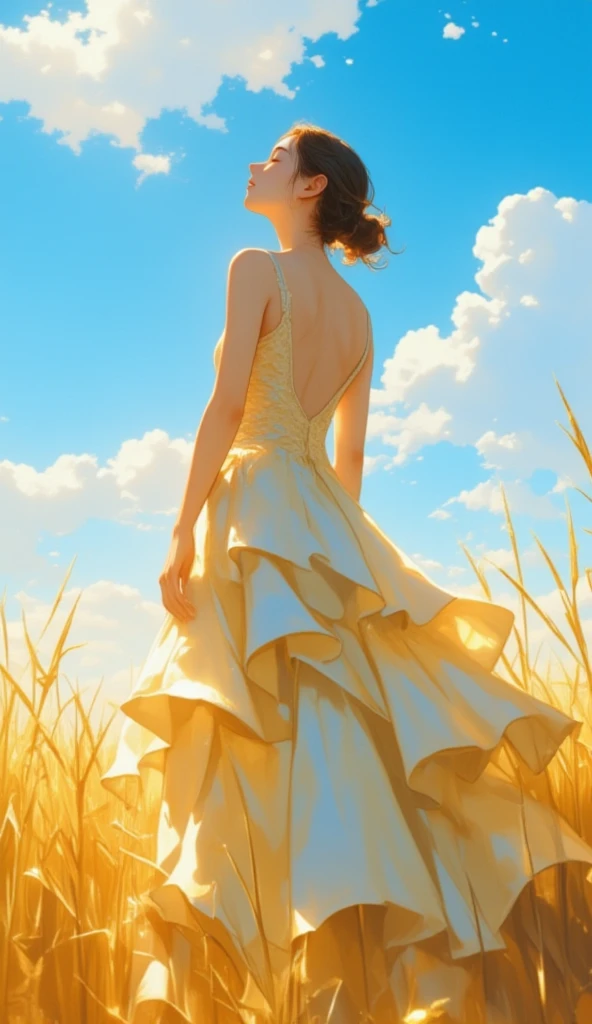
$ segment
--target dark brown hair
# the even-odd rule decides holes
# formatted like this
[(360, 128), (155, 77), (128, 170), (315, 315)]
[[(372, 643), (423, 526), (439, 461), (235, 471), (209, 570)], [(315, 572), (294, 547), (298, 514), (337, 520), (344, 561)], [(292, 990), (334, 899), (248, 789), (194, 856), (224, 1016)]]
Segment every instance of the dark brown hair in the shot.
[(345, 253), (341, 263), (351, 265), (360, 260), (373, 269), (383, 269), (386, 264), (377, 267), (377, 258), (372, 256), (384, 246), (393, 252), (388, 243), (385, 230), (391, 223), (391, 219), (384, 213), (366, 215), (365, 211), (368, 206), (373, 206), (374, 189), (367, 168), (356, 152), (343, 140), (333, 133), (316, 125), (301, 121), (295, 123), (282, 137), (294, 136), (295, 140), (296, 166), (292, 181), (300, 175), (309, 177), (322, 173), (329, 179), (317, 201), (313, 225), (314, 230), (328, 248), (343, 248)]

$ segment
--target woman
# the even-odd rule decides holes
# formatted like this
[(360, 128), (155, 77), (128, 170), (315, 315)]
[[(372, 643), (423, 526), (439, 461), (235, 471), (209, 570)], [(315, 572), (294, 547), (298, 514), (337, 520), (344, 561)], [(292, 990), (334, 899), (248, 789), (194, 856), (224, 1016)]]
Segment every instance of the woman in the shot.
[[(543, 799), (535, 799), (521, 783), (545, 768), (565, 738), (579, 727), (574, 720), (493, 673), (515, 619), (505, 607), (456, 595), (435, 585), (379, 528), (359, 503), (373, 358), (372, 326), (365, 304), (329, 263), (325, 248), (344, 247), (346, 263), (369, 259), (385, 245), (388, 217), (367, 215), (369, 179), (361, 159), (343, 140), (313, 125), (296, 125), (281, 138), (265, 162), (252, 164), (245, 205), (273, 223), (282, 251), (244, 249), (229, 264), (226, 328), (215, 350), (216, 381), (196, 437), (194, 457), (160, 585), (167, 615), (130, 697), (120, 705), (127, 717), (114, 762), (101, 781), (129, 804), (136, 803), (147, 766), (160, 769), (163, 783), (156, 859), (164, 878), (145, 903), (152, 930), (140, 961), (135, 1020), (173, 1004), (177, 1021), (235, 1021), (401, 1021), (417, 1007), (431, 1006), (443, 1021), (540, 1021), (537, 943), (547, 941), (533, 924), (533, 876), (568, 861), (583, 881), (592, 859), (592, 850)], [(552, 1007), (569, 1008), (568, 977), (558, 977)], [(331, 464), (324, 445), (333, 418), (335, 455)], [(554, 913), (561, 902), (547, 886), (545, 912)]]

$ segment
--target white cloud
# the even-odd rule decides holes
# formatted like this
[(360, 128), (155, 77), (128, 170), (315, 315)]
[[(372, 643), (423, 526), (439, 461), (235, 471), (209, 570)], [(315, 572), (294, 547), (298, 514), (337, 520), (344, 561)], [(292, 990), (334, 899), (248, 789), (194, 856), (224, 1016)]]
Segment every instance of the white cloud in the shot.
[[(504, 481), (504, 488), (511, 513), (527, 515), (539, 519), (555, 519), (564, 518), (565, 514), (562, 510), (558, 510), (552, 502), (545, 496), (536, 496), (527, 485), (517, 481)], [(464, 505), (469, 511), (486, 510), (493, 514), (504, 515), (503, 499), (499, 482), (489, 479), (478, 484), (470, 490), (462, 490), (458, 495), (446, 500), (443, 504), (447, 506), (458, 503)]]
[[(474, 369), (479, 341), (478, 336), (468, 337), (466, 331), (459, 329), (443, 340), (434, 324), (406, 333), (398, 342), (393, 356), (384, 360), (384, 369), (381, 379), (383, 389), (373, 389), (371, 395), (371, 406), (388, 405), (405, 400), (416, 384), (439, 369), (448, 369), (452, 371), (456, 380), (462, 383), (469, 378)], [(451, 318), (464, 326), (470, 320), (477, 328), (478, 312), (487, 310), (493, 323), (497, 322), (496, 307), (478, 295), (463, 293)]]
[(558, 477), (558, 478), (555, 484), (551, 489), (549, 493), (562, 493), (566, 491), (569, 487), (575, 487), (575, 481), (567, 475), (563, 477)]
[[(360, 15), (357, 0), (316, 0), (314, 5), (285, 0), (279, 7), (260, 2), (247, 8), (240, 0), (229, 0), (221, 5), (197, 4), (190, 0), (152, 0), (150, 7), (124, 0), (87, 0), (84, 12), (69, 12), (63, 21), (53, 18), (49, 9), (25, 18), (22, 27), (0, 25), (0, 102), (25, 101), (30, 105), (30, 116), (41, 120), (44, 132), (60, 132), (59, 142), (80, 154), (82, 142), (98, 132), (112, 137), (112, 145), (130, 147), (141, 153), (141, 133), (147, 121), (158, 117), (164, 109), (182, 110), (200, 126), (226, 131), (226, 121), (215, 113), (203, 113), (204, 107), (214, 100), (225, 77), (243, 79), (246, 88), (257, 93), (265, 87), (290, 100), (297, 94), (284, 83), (294, 64), (304, 61), (306, 45), (331, 32), (344, 41), (355, 33)], [(155, 173), (154, 157), (148, 156), (149, 165), (142, 167), (144, 174)]]
[(503, 462), (506, 467), (508, 466), (507, 453), (520, 451), (523, 443), (516, 433), (509, 433), (502, 436), (497, 435), (495, 431), (489, 430), (475, 441), (475, 448), (483, 458), (482, 464), (484, 468), (493, 469), (501, 469), (501, 462), (496, 460), (497, 452), (503, 452), (504, 457)]
[(169, 530), (181, 499), (194, 445), (185, 439), (171, 439), (164, 430), (152, 430), (141, 438), (126, 441), (106, 466), (100, 466), (95, 456), (90, 454), (63, 454), (51, 465), (40, 471), (30, 465), (13, 463), (9, 460), (0, 460), (0, 504), (2, 511), (0, 522), (0, 548), (3, 552), (3, 572), (27, 574), (43, 572), (47, 564), (44, 556), (35, 552), (40, 531), (56, 536), (71, 534), (91, 518), (116, 521), (137, 529)]
[(365, 454), (364, 458), (363, 473), (364, 476), (369, 475), (378, 469), (382, 465), (386, 464), (388, 461), (388, 457), (384, 454), (375, 455), (375, 456)]
[[(457, 25), (450, 20), (445, 26), (443, 30), (443, 38), (457, 40), (466, 32), (465, 28)], [(448, 14), (446, 17), (450, 17)]]
[[(589, 340), (589, 325), (592, 320), (592, 294), (588, 280), (592, 256), (592, 203), (567, 197), (559, 198), (543, 188), (508, 196), (500, 202), (496, 215), (477, 231), (473, 254), (482, 263), (474, 278), (480, 291), (463, 291), (457, 298), (451, 314), (452, 330), (446, 336), (432, 323), (408, 331), (395, 343), (393, 355), (385, 359), (379, 387), (372, 389), (368, 436), (398, 450), (389, 466), (403, 464), (418, 447), (445, 439), (457, 446), (473, 446), (482, 457), (484, 467), (517, 480), (526, 480), (538, 469), (552, 470), (559, 479), (585, 487), (589, 481), (579, 456), (556, 423), (568, 420), (554, 379), (561, 385), (586, 437), (592, 433), (592, 413), (587, 386), (592, 374), (592, 350)], [(559, 515), (548, 498), (529, 497), (528, 485), (516, 483), (513, 495), (518, 507), (544, 517)], [(482, 507), (500, 508), (493, 481)]]
[(437, 509), (432, 512), (428, 514), (428, 518), (432, 518), (440, 520), (444, 520), (452, 518), (452, 514), (444, 509)]
[[(498, 566), (513, 574), (515, 569), (515, 561), (514, 554), (511, 548), (500, 548), (496, 549), (489, 549), (479, 554), (475, 559), (477, 564), (488, 563)], [(539, 548), (533, 547), (519, 551), (520, 561), (521, 565), (541, 565), (543, 560)]]
[(425, 403), (421, 403), (418, 408), (404, 418), (382, 413), (369, 413), (367, 435), (368, 440), (379, 437), (386, 445), (397, 447), (397, 453), (390, 461), (389, 466), (401, 465), (406, 462), (412, 453), (420, 449), (427, 443), (432, 443), (447, 437), (448, 433), (447, 425), (451, 418), (450, 414), (444, 409), (430, 410)]
[(138, 185), (148, 176), (154, 174), (168, 174), (170, 170), (170, 157), (154, 155), (144, 153), (136, 156), (133, 161), (134, 166), (142, 172), (138, 180)]

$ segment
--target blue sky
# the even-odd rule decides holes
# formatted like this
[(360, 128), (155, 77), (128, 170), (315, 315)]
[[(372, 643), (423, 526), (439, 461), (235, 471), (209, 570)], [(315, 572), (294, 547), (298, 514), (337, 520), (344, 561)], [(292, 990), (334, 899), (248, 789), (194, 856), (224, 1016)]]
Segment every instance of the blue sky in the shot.
[[(107, 676), (114, 692), (142, 660), (163, 613), (157, 581), (187, 472), (194, 434), (213, 382), (212, 350), (223, 329), (227, 262), (243, 246), (279, 247), (271, 225), (242, 207), (250, 161), (262, 159), (293, 121), (304, 118), (342, 135), (360, 154), (371, 172), (377, 205), (391, 216), (389, 267), (377, 272), (334, 264), (360, 293), (372, 313), (376, 354), (362, 503), (385, 532), (438, 582), (456, 592), (482, 593), (458, 542), (513, 571), (498, 488), (504, 484), (526, 559), (527, 584), (562, 619), (561, 603), (533, 542), (535, 532), (566, 572), (566, 495), (578, 525), (590, 525), (589, 505), (572, 488), (588, 486), (582, 465), (558, 423), (568, 423), (552, 375), (556, 375), (591, 441), (589, 391), (592, 240), (592, 134), (590, 130), (592, 3), (576, 0), (560, 5), (499, 2), (436, 2), (319, 0), (310, 13), (303, 3), (227, 3), (224, 14), (186, 0), (104, 4), (38, 5), (32, 0), (4, 0), (0, 14), (0, 335), (2, 346), (0, 389), (0, 530), (4, 565), (0, 571), (14, 642), (19, 644), (21, 607), (37, 633), (73, 557), (70, 598), (83, 588), (75, 642), (89, 641), (70, 671), (84, 683)], [(487, 572), (497, 599), (514, 607), (514, 592), (491, 567)], [(590, 590), (582, 588), (582, 606), (590, 614)], [(591, 553), (580, 533), (582, 564)]]

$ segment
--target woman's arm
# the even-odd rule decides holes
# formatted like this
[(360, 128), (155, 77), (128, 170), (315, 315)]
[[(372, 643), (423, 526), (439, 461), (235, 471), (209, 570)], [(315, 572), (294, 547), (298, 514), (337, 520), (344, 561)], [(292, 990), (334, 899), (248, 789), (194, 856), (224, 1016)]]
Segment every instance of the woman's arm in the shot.
[(196, 521), (232, 444), (243, 413), (250, 376), (265, 309), (270, 297), (269, 257), (261, 250), (243, 249), (232, 258), (228, 273), (225, 323), (215, 384), (197, 430), (190, 469), (182, 501), (173, 530), (173, 534), (193, 529)]
[(343, 487), (358, 501), (361, 493), (363, 471), (365, 440), (368, 416), (374, 353), (373, 339), (371, 333), (369, 350), (363, 365), (342, 396), (337, 406), (334, 421), (334, 455), (333, 468)]

